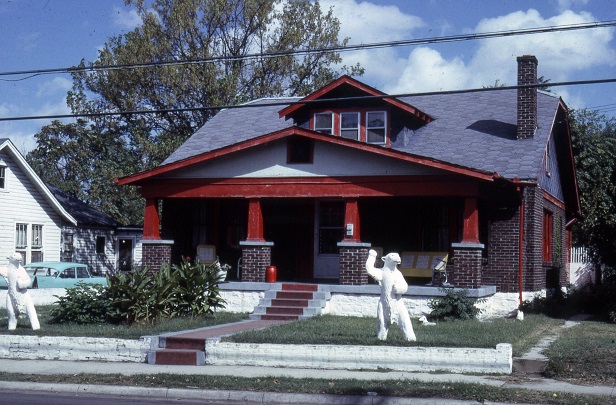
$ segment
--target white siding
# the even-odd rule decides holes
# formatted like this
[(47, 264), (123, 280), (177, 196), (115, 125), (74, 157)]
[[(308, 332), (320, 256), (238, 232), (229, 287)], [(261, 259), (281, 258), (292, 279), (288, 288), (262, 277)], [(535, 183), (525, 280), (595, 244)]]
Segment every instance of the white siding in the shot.
[[(72, 254), (70, 260), (79, 263), (87, 264), (93, 273), (100, 274), (114, 273), (116, 266), (116, 246), (114, 232), (108, 229), (65, 227), (63, 232), (73, 234), (73, 239)], [(105, 237), (105, 243), (104, 253), (98, 254), (96, 252), (97, 237)], [(69, 256), (65, 252), (65, 258)]]
[[(0, 153), (0, 157), (6, 164), (7, 185), (6, 189), (0, 191), (0, 265), (8, 265), (7, 257), (15, 250), (15, 223), (23, 223), (28, 224), (28, 244), (31, 245), (31, 224), (43, 225), (43, 254), (44, 260), (53, 261), (58, 261), (60, 257), (61, 229), (61, 218), (28, 177), (19, 167), (11, 156), (3, 150)], [(27, 260), (29, 262), (30, 245)]]
[(181, 178), (220, 178), (263, 177), (267, 178), (284, 177), (347, 176), (402, 175), (416, 175), (439, 174), (437, 170), (416, 164), (404, 162), (358, 150), (354, 150), (322, 142), (314, 142), (313, 164), (287, 164), (287, 157), (286, 140), (282, 140), (218, 158), (211, 162), (206, 162), (178, 171), (171, 176)]

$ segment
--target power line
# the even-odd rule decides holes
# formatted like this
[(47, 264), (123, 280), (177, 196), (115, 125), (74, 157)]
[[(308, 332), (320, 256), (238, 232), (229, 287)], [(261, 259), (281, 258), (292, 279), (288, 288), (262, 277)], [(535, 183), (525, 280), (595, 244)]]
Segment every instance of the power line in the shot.
[(85, 67), (73, 67), (0, 72), (0, 76), (30, 75), (28, 77), (16, 79), (0, 79), (2, 81), (19, 81), (28, 79), (39, 75), (61, 73), (91, 72), (112, 70), (195, 64), (265, 58), (271, 58), (295, 55), (303, 55), (326, 52), (347, 52), (359, 50), (384, 48), (388, 47), (409, 46), (475, 40), (524, 35), (559, 32), (585, 29), (602, 28), (616, 26), (616, 20), (543, 27), (503, 31), (426, 38), (363, 44), (349, 45), (320, 48), (283, 51), (278, 52), (249, 54), (241, 56), (222, 56), (205, 58), (149, 62), (126, 64), (93, 66)]
[(273, 106), (287, 106), (297, 104), (312, 104), (337, 101), (350, 101), (376, 99), (392, 99), (397, 98), (442, 95), (508, 90), (514, 90), (526, 88), (540, 88), (564, 86), (616, 83), (616, 78), (609, 78), (607, 79), (601, 79), (547, 83), (541, 83), (528, 85), (510, 86), (441, 91), (379, 95), (347, 97), (332, 98), (326, 99), (270, 102), (255, 104), (237, 104), (233, 105), (192, 107), (146, 110), (138, 110), (111, 112), (83, 113), (77, 114), (64, 114), (37, 116), (5, 117), (0, 117), (0, 122), (7, 121), (16, 121), (46, 119), (87, 118), (94, 118), (110, 116), (148, 114), (155, 114), (180, 112), (210, 111), (215, 110), (245, 108), (255, 108)]

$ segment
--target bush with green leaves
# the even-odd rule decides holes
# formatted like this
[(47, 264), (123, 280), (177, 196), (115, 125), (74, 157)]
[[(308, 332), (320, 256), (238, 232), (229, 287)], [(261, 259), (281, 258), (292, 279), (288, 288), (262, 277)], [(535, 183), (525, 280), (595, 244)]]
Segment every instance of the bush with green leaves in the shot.
[(452, 289), (442, 289), (441, 291), (445, 292), (445, 296), (429, 300), (428, 305), (432, 310), (429, 316), (434, 320), (442, 320), (446, 321), (455, 320), (465, 320), (474, 319), (482, 312), (476, 305), (476, 303), (484, 301), (468, 297), (468, 290), (460, 290), (456, 291)]
[(102, 323), (102, 322), (131, 324), (136, 323), (152, 323), (163, 318), (172, 318), (213, 313), (215, 308), (224, 307), (225, 302), (220, 295), (219, 284), (221, 280), (216, 265), (208, 266), (202, 263), (189, 261), (183, 258), (179, 265), (163, 266), (160, 271), (151, 271), (146, 268), (127, 273), (121, 273), (107, 277), (108, 286), (79, 284), (74, 288), (68, 288), (65, 296), (59, 298), (58, 305), (53, 314), (53, 322), (60, 323)]
[(50, 323), (67, 323), (88, 324), (103, 323), (107, 322), (107, 314), (112, 311), (112, 303), (109, 299), (106, 287), (100, 284), (87, 284), (80, 282), (74, 287), (67, 288), (65, 296), (55, 296), (58, 300), (57, 304), (50, 313), (51, 317)]
[(218, 285), (221, 281), (215, 265), (208, 266), (197, 261), (191, 262), (183, 257), (180, 265), (164, 266), (157, 272), (141, 269), (108, 277), (108, 293), (113, 305), (114, 312), (109, 316), (117, 322), (152, 322), (161, 318), (172, 318), (180, 316), (193, 316), (203, 314), (212, 313), (216, 307), (224, 307), (224, 301), (221, 297)]

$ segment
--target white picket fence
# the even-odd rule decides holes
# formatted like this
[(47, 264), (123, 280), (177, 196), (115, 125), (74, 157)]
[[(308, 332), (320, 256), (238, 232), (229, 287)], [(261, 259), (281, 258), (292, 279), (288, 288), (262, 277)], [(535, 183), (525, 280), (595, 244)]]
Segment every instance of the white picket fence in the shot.
[(595, 272), (590, 260), (587, 249), (579, 246), (575, 246), (571, 248), (570, 255), (570, 283), (577, 287), (581, 287), (589, 283), (594, 283), (595, 277)]

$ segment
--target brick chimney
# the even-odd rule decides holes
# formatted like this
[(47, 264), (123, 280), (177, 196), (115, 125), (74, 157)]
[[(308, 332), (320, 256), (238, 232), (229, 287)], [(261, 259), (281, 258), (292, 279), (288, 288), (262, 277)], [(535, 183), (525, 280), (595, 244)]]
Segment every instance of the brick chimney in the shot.
[[(532, 88), (519, 88), (517, 98), (517, 138), (522, 139), (533, 138), (537, 125), (537, 87)], [(518, 70), (518, 86), (522, 86), (532, 84), (537, 84), (537, 69), (538, 61), (536, 57), (532, 55), (517, 56)]]

